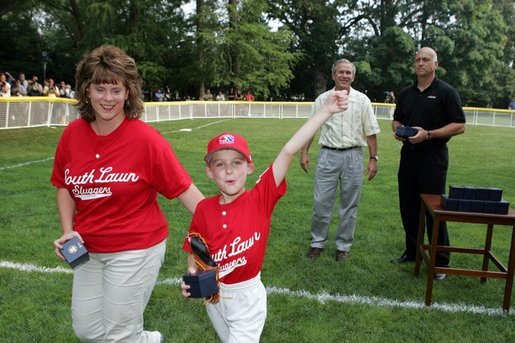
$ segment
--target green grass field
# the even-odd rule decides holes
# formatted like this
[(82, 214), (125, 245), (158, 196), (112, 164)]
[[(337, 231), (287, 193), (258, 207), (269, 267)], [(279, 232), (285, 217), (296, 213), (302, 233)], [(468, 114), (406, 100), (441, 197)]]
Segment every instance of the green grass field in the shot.
[[(380, 121), (378, 176), (374, 181), (364, 183), (354, 244), (348, 262), (338, 264), (334, 259), (334, 242), (330, 242), (322, 256), (315, 261), (304, 257), (309, 247), (313, 173), (304, 174), (296, 158), (287, 178), (289, 190), (276, 208), (262, 278), (270, 293), (268, 299), (268, 317), (262, 337), (263, 342), (515, 342), (515, 316), (502, 314), (503, 280), (490, 279), (483, 285), (477, 278), (450, 276), (433, 286), (433, 307), (423, 306), (427, 269), (423, 265), (420, 277), (413, 276), (414, 264), (395, 266), (388, 261), (403, 252), (404, 235), (400, 223), (396, 181), (400, 144), (391, 137), (390, 122)], [(49, 181), (54, 151), (63, 128), (35, 128), (0, 131), (0, 342), (76, 342), (71, 325), (70, 306), (72, 276), (68, 267), (54, 256), (52, 241), (60, 235), (59, 221), (55, 204), (55, 191)], [(160, 330), (170, 342), (218, 342), (201, 301), (183, 300), (179, 290), (179, 280), (184, 272), (186, 255), (181, 249), (191, 216), (176, 200), (170, 202), (162, 198), (160, 202), (169, 220), (170, 234), (166, 259), (145, 314), (147, 330)], [(247, 185), (252, 185), (260, 173), (271, 163), (282, 146), (305, 120), (236, 119), (232, 120), (190, 120), (153, 124), (170, 141), (181, 161), (206, 196), (216, 193), (215, 185), (205, 176), (202, 158), (209, 138), (223, 131), (235, 131), (247, 137), (257, 171), (250, 176)], [(509, 128), (468, 126), (465, 134), (452, 139), (449, 145), (451, 159), (447, 184), (501, 187), (504, 191), (504, 198), (511, 203), (515, 202), (515, 186), (514, 169), (515, 131)], [(451, 243), (458, 246), (481, 247), (484, 243), (484, 226), (449, 223)], [(494, 227), (493, 251), (506, 264), (509, 253), (510, 227)], [(451, 265), (478, 268), (482, 263), (478, 256), (453, 254)], [(314, 167), (318, 147), (312, 146), (311, 157)], [(191, 132), (178, 130), (191, 127)], [(335, 217), (331, 232), (334, 236)], [(31, 265), (42, 269), (31, 270)]]

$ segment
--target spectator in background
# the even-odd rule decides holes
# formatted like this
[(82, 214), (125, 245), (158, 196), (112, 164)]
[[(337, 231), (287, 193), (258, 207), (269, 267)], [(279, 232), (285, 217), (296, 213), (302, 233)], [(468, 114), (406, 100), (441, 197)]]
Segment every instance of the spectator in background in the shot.
[(59, 85), (59, 96), (62, 97), (66, 97), (66, 85), (65, 81), (61, 81)]
[[(386, 96), (384, 102), (386, 103), (390, 103), (394, 104), (395, 102), (395, 96), (393, 91), (389, 91), (385, 92)], [(395, 107), (390, 107), (389, 112), (389, 118), (392, 119), (393, 119), (393, 115), (395, 110)]]
[(45, 85), (43, 89), (43, 94), (44, 96), (53, 97), (58, 97), (60, 96), (60, 92), (58, 87), (54, 84), (54, 80), (51, 78), (50, 78), (45, 81)]
[(25, 89), (26, 91), (28, 88), (28, 82), (25, 77), (25, 74), (23, 73), (19, 73), (18, 80), (20, 83)]
[(165, 94), (164, 95), (165, 101), (171, 101), (172, 99), (172, 93), (169, 87), (167, 86), (165, 90)]
[(11, 89), (11, 95), (14, 96), (27, 96), (27, 91), (25, 87), (21, 84), (19, 80), (15, 80), (14, 82), (14, 86)]
[(165, 99), (165, 95), (161, 89), (159, 87), (154, 94), (153, 96), (154, 98), (153, 100), (157, 102), (163, 102)]
[(206, 93), (203, 98), (203, 100), (208, 101), (209, 101), (213, 100), (213, 96), (209, 88), (208, 90), (207, 88)]
[(11, 88), (11, 90), (14, 85), (15, 81), (15, 80), (10, 73), (6, 71), (5, 73), (6, 79), (6, 81), (10, 84)]
[(228, 93), (228, 100), (230, 101), (239, 100), (239, 98), (238, 91), (235, 89), (231, 87)]
[(11, 86), (9, 82), (7, 82), (7, 78), (6, 73), (0, 73), (0, 96), (3, 97), (10, 97), (11, 95)]
[(216, 100), (219, 101), (225, 101), (225, 96), (223, 92), (224, 91), (219, 91), (219, 92), (216, 97)]
[(386, 94), (385, 101), (383, 102), (388, 103), (395, 103), (395, 96), (393, 91), (387, 91)]
[(28, 82), (27, 93), (30, 96), (42, 96), (43, 94), (43, 87), (38, 81), (38, 77), (36, 76), (32, 76), (31, 80)]
[(515, 98), (513, 98), (509, 104), (508, 109), (513, 110), (515, 110)]
[(248, 91), (243, 95), (243, 99), (246, 101), (254, 101), (254, 96), (250, 93), (252, 92)]
[(75, 99), (75, 92), (72, 90), (71, 85), (67, 84), (66, 83), (65, 88), (64, 97), (73, 99), (74, 97)]

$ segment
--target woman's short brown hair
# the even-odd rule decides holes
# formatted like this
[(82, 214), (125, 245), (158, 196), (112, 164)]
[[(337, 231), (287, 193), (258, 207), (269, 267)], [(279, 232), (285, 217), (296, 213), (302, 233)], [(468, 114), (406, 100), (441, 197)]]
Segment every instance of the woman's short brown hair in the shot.
[(144, 110), (144, 105), (141, 99), (141, 79), (134, 59), (127, 55), (125, 51), (113, 45), (104, 45), (95, 49), (81, 60), (78, 65), (76, 71), (76, 97), (78, 100), (78, 109), (81, 117), (87, 121), (92, 122), (96, 119), (95, 112), (89, 100), (88, 88), (92, 84), (114, 84), (121, 82), (126, 88), (128, 92), (128, 97), (124, 105), (124, 110), (126, 118), (130, 119), (139, 118), (142, 114)]

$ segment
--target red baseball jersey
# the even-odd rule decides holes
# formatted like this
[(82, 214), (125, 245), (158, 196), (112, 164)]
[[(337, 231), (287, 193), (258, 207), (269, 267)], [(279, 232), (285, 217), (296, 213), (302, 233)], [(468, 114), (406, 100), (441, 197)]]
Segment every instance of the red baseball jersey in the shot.
[[(239, 283), (253, 278), (260, 272), (265, 255), (267, 242), (269, 234), (272, 213), (278, 200), (286, 193), (286, 183), (284, 180), (277, 188), (271, 165), (261, 176), (252, 190), (247, 190), (231, 203), (227, 204), (220, 204), (220, 194), (203, 200), (198, 204), (192, 220), (189, 233), (198, 233), (205, 239), (212, 257), (219, 267), (220, 281), (227, 284)], [(192, 253), (188, 238), (182, 247), (187, 252)]]
[(124, 120), (117, 129), (107, 136), (98, 136), (93, 130), (89, 122), (78, 118), (66, 127), (57, 147), (51, 181), (55, 187), (67, 188), (76, 205), (76, 213), (74, 219), (74, 230), (81, 233), (88, 251), (102, 253), (148, 248), (164, 240), (168, 235), (168, 225), (157, 201), (159, 193), (170, 199), (176, 197), (188, 189), (193, 181), (179, 162), (170, 145), (155, 129), (140, 120)]

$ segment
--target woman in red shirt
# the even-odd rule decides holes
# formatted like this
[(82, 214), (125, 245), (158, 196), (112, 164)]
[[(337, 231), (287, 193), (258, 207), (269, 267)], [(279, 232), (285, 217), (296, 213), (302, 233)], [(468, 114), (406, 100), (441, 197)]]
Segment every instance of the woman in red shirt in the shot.
[(160, 332), (143, 331), (143, 313), (152, 291), (164, 258), (168, 225), (157, 201), (158, 193), (169, 199), (177, 198), (191, 213), (203, 197), (179, 161), (170, 145), (156, 130), (139, 119), (144, 110), (141, 98), (141, 80), (134, 60), (116, 46), (103, 46), (94, 50), (79, 63), (76, 72), (77, 99), (80, 117), (65, 128), (57, 147), (51, 181), (57, 189), (57, 204), (61, 222), (62, 236), (54, 242), (55, 252), (62, 259), (60, 251), (64, 243), (74, 236), (78, 236), (90, 253), (90, 260), (75, 270), (72, 297), (72, 315), (74, 332), (81, 341), (138, 342), (159, 342), (163, 340)]

